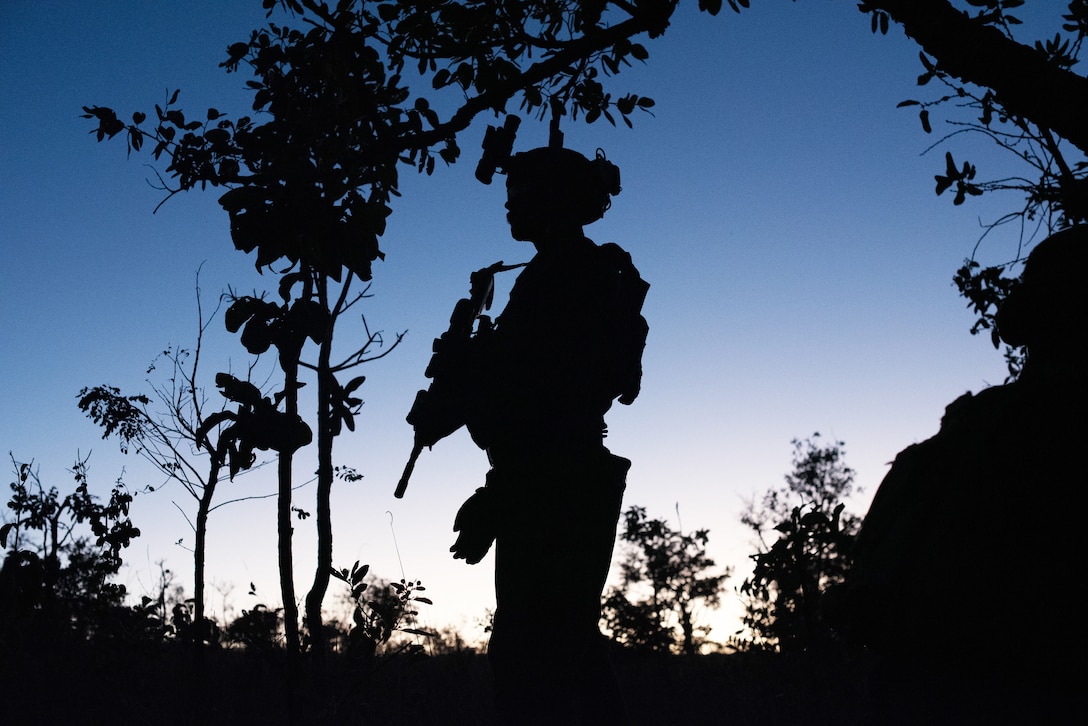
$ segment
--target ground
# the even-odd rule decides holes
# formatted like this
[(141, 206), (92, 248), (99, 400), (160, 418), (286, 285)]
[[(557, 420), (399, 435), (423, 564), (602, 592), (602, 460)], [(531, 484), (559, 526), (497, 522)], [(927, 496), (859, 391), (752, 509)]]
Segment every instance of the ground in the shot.
[[(273, 725), (291, 723), (282, 653), (260, 653), (231, 650), (206, 653), (204, 678), (195, 677), (191, 653), (176, 648), (144, 647), (119, 649), (102, 646), (59, 655), (42, 652), (27, 654), (3, 653), (2, 678), (6, 695), (2, 719), (8, 723), (132, 723), (181, 724), (256, 723)], [(864, 667), (841, 658), (769, 654), (682, 656), (648, 656), (617, 652), (614, 660), (634, 726), (669, 724), (858, 724), (871, 722)], [(332, 657), (323, 696), (310, 683), (296, 687), (295, 723), (380, 724), (384, 726), (469, 725), (486, 726), (497, 723), (486, 656), (474, 652), (428, 657), (402, 657), (355, 662), (339, 656)]]

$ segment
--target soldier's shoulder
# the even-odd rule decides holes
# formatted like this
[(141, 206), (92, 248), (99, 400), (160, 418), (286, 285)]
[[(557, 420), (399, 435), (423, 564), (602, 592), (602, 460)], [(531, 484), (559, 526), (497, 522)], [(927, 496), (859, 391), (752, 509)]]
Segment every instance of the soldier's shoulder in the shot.
[(631, 254), (619, 245), (611, 242), (598, 245), (594, 244), (595, 255), (598, 265), (611, 273), (632, 281), (642, 281), (641, 275), (634, 264)]
[(608, 242), (597, 245), (593, 244), (596, 250), (596, 254), (603, 260), (619, 268), (633, 267), (633, 262), (630, 253), (614, 242)]
[(946, 406), (941, 422), (941, 430), (954, 430), (967, 427), (986, 427), (1008, 416), (1015, 410), (1023, 405), (1026, 397), (1022, 388), (1012, 384), (990, 386), (976, 393), (967, 392)]

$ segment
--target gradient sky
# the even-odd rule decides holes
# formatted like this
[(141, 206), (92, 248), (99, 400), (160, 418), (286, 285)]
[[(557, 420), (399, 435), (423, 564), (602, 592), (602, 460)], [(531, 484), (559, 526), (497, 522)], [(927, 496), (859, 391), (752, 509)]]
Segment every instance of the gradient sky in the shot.
[[(710, 555), (737, 568), (712, 638), (725, 641), (740, 609), (735, 595), (754, 549), (738, 518), (746, 500), (780, 484), (790, 467), (791, 439), (819, 433), (842, 441), (863, 492), (850, 506), (861, 513), (898, 450), (935, 434), (945, 405), (963, 393), (1003, 381), (1005, 364), (986, 336), (969, 336), (972, 317), (950, 280), (988, 222), (1019, 200), (972, 200), (958, 208), (932, 190), (945, 147), (921, 155), (939, 136), (923, 134), (915, 113), (895, 104), (918, 96), (918, 48), (894, 26), (888, 36), (872, 36), (867, 19), (847, 0), (756, 1), (752, 10), (711, 18), (684, 2), (665, 38), (648, 42), (649, 63), (625, 72), (613, 88), (656, 98), (654, 116), (638, 115), (633, 130), (599, 123), (565, 127), (567, 145), (589, 155), (599, 146), (622, 168), (623, 188), (605, 219), (587, 228), (590, 238), (624, 245), (652, 288), (643, 311), (650, 325), (642, 395), (632, 407), (615, 406), (608, 418), (610, 449), (634, 460), (625, 500), (690, 529), (710, 528)], [(150, 155), (125, 156), (122, 141), (97, 145), (79, 115), (82, 104), (148, 111), (181, 86), (180, 106), (195, 113), (211, 106), (239, 115), (249, 108), (242, 77), (216, 68), (227, 46), (264, 22), (259, 2), (7, 2), (0, 4), (0, 294), (5, 322), (0, 358), (0, 451), (37, 461), (43, 480), (67, 488), (75, 452), (89, 452), (93, 486), (104, 495), (123, 468), (130, 487), (161, 484), (136, 458), (122, 456), (75, 407), (79, 388), (110, 382), (132, 393), (145, 391), (148, 363), (167, 346), (190, 346), (196, 334), (194, 279), (199, 266), (206, 311), (229, 285), (241, 293), (272, 288), (275, 278), (256, 275), (252, 259), (233, 249), (217, 192), (176, 197), (152, 214), (162, 195), (148, 185)], [(359, 559), (387, 578), (423, 579), (435, 604), (423, 614), (430, 625), (454, 624), (468, 631), (493, 603), (490, 556), (474, 568), (448, 557), (456, 508), (483, 481), (487, 460), (463, 432), (423, 454), (405, 500), (391, 497), (413, 437), (404, 417), (423, 378), (432, 338), (444, 331), (453, 302), (466, 293), (470, 271), (494, 262), (528, 260), (530, 249), (508, 238), (502, 184), (484, 187), (472, 179), (484, 123), (482, 117), (462, 138), (463, 162), (421, 178), (406, 168), (364, 312), (371, 330), (408, 333), (399, 348), (367, 367), (358, 430), (337, 440), (336, 463), (356, 468), (365, 479), (334, 488), (335, 563), (344, 567)], [(273, 498), (220, 508), (210, 519), (208, 576), (212, 614), (278, 602)], [(151, 592), (159, 559), (191, 590), (191, 531), (176, 506), (193, 512), (192, 500), (174, 486), (138, 496), (131, 515), (144, 534), (129, 550), (123, 580), (135, 595)], [(213, 373), (246, 365), (250, 357), (217, 320), (205, 340), (205, 380), (214, 399)], [(297, 590), (301, 599), (313, 578), (313, 518), (296, 525)], [(982, 174), (1008, 165), (985, 144), (961, 137), (948, 149), (975, 162)], [(271, 470), (222, 486), (219, 499), (274, 492)], [(525, 121), (516, 149), (545, 145), (546, 126)], [(1014, 257), (1015, 244), (999, 237), (981, 249), (985, 262)], [(313, 485), (296, 492), (296, 505), (312, 510)], [(542, 596), (563, 572), (539, 573)], [(313, 464), (303, 455), (296, 479), (305, 480)]]

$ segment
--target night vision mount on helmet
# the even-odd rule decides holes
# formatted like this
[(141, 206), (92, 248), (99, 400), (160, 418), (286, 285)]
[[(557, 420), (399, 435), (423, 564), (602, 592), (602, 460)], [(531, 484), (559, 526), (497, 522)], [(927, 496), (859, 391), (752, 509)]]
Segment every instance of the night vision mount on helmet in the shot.
[(520, 121), (518, 116), (508, 115), (502, 127), (488, 126), (482, 146), (483, 154), (476, 170), (477, 179), (488, 185), (498, 169), (507, 175), (509, 184), (538, 190), (545, 195), (560, 191), (580, 208), (581, 223), (586, 224), (601, 218), (610, 205), (610, 198), (621, 191), (619, 168), (605, 157), (603, 150), (597, 149), (594, 159), (590, 160), (580, 153), (563, 147), (563, 136), (558, 127), (558, 115), (554, 114), (551, 123), (549, 145), (523, 152), (513, 153), (513, 146)]

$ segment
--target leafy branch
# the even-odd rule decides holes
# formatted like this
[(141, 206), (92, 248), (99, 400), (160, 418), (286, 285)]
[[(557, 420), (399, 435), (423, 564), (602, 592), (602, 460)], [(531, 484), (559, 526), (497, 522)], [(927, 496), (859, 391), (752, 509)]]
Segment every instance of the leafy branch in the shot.
[[(1088, 220), (1088, 141), (1083, 131), (1087, 127), (1067, 99), (1081, 97), (1088, 88), (1084, 77), (1072, 73), (1088, 30), (1088, 4), (1078, 0), (1070, 1), (1059, 32), (1028, 45), (1016, 41), (1021, 22), (1014, 12), (1025, 4), (1023, 0), (967, 0), (971, 12), (956, 11), (950, 3), (927, 0), (911, 3), (900, 0), (869, 0), (858, 7), (873, 16), (873, 31), (886, 32), (888, 17), (903, 23), (906, 32), (922, 45), (920, 87), (935, 81), (946, 90), (934, 99), (902, 101), (899, 107), (916, 107), (924, 133), (933, 133), (932, 110), (949, 111), (948, 124), (955, 128), (929, 148), (944, 144), (963, 133), (981, 135), (1025, 166), (1030, 172), (989, 179), (979, 178), (978, 169), (967, 160), (958, 165), (946, 151), (944, 173), (935, 176), (937, 195), (952, 191), (954, 205), (962, 205), (968, 198), (996, 192), (1018, 192), (1023, 200), (1018, 208), (986, 223), (973, 253), (956, 272), (953, 281), (977, 317), (971, 334), (990, 329), (995, 347), (1000, 347), (994, 320), (997, 308), (1013, 285), (1012, 269), (1024, 259), (1034, 239)], [(975, 258), (980, 243), (996, 228), (1012, 223), (1020, 229), (1016, 256), (997, 265), (982, 266)], [(1023, 351), (1005, 347), (1011, 379), (1022, 366)]]

